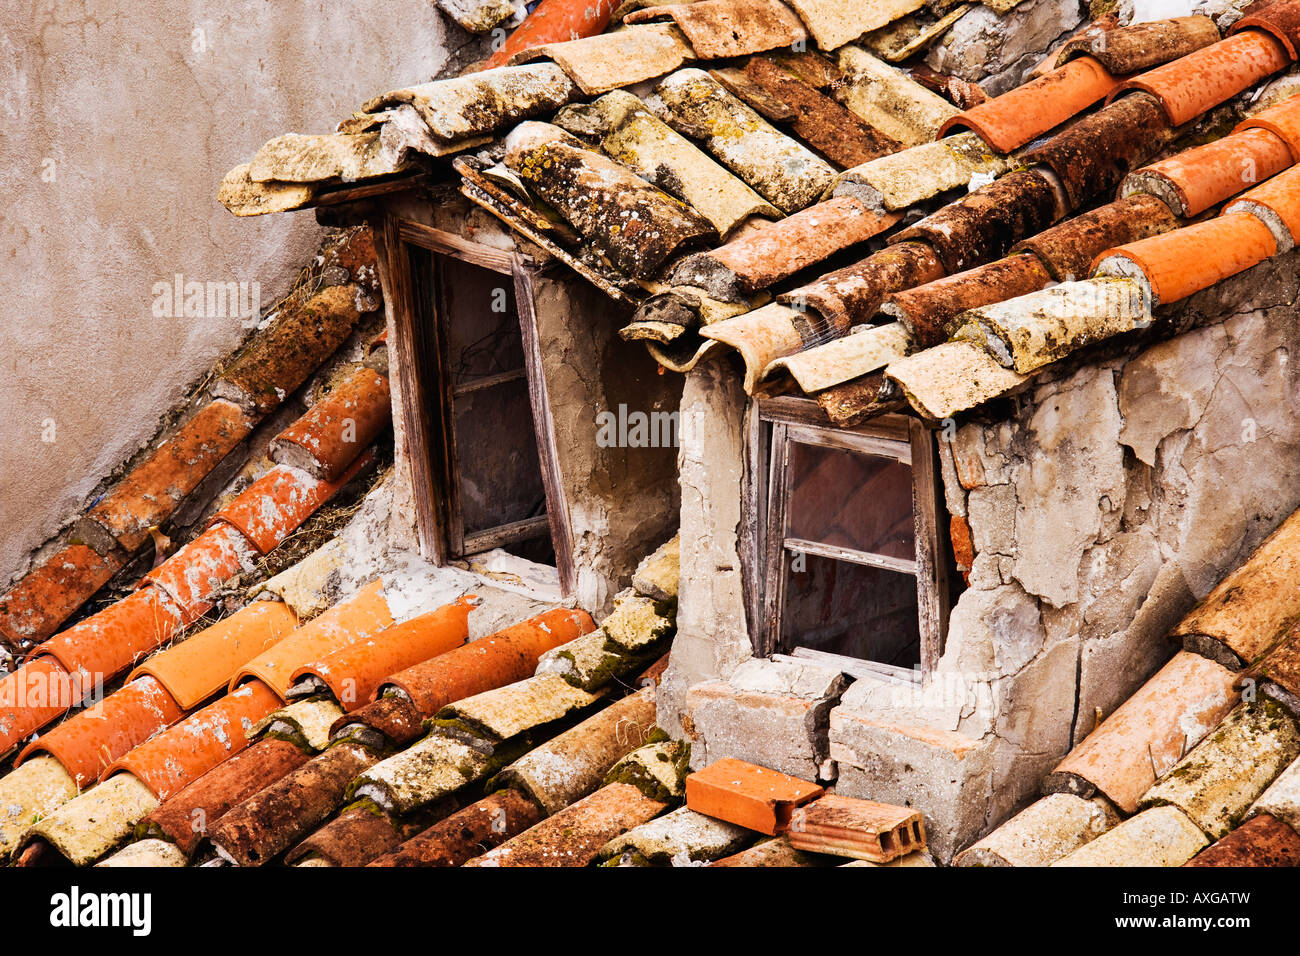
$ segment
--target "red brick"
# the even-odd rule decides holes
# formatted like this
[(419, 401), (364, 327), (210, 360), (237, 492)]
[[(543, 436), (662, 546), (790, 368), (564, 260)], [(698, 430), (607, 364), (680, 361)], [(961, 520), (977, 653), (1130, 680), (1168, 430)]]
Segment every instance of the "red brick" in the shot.
[(687, 806), (697, 812), (771, 835), (785, 831), (796, 808), (822, 795), (824, 791), (819, 785), (772, 770), (731, 758), (724, 758), (685, 778)]
[(922, 815), (916, 810), (859, 799), (828, 794), (794, 810), (786, 838), (795, 849), (884, 863), (926, 847), (926, 836)]

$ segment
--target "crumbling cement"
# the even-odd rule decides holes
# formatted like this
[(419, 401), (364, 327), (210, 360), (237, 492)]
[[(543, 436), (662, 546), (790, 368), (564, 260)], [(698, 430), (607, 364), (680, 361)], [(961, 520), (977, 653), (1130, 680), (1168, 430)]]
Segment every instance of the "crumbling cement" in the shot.
[(1006, 15), (1000, 15), (989, 6), (977, 5), (959, 19), (926, 57), (927, 64), (935, 70), (978, 83), (991, 96), (996, 96), (1020, 84), (1025, 76), (1058, 41), (1074, 31), (1084, 21), (1088, 6), (1073, 0), (1024, 0)]

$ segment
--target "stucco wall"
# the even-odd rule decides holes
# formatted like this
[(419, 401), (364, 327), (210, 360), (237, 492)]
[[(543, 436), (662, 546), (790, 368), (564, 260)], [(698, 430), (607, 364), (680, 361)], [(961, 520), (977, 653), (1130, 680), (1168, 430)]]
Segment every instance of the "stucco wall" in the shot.
[(461, 36), (427, 0), (362, 0), (342, 8), (316, 0), (218, 0), (214, 3), (102, 0), (96, 3), (20, 3), (9, 11), (0, 44), (0, 185), (3, 244), (0, 277), (7, 312), (0, 326), (0, 524), (0, 584), (23, 568), (27, 554), (77, 512), (95, 485), (153, 435), (161, 416), (247, 332), (235, 311), (201, 317), (155, 317), (155, 283), (185, 280), (258, 282), (262, 308), (272, 305), (313, 250), (321, 233), (311, 212), (239, 221), (214, 200), (221, 176), (281, 131), (326, 132), (377, 91), (430, 78), (443, 65), (448, 37)]

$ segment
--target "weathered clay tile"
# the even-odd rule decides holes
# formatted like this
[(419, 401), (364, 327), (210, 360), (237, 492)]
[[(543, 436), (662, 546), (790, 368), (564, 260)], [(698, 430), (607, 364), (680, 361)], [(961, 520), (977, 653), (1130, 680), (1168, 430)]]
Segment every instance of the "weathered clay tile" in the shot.
[(1269, 786), (1252, 806), (1247, 814), (1248, 818), (1260, 814), (1267, 814), (1295, 829), (1300, 823), (1300, 760), (1292, 762)]
[(246, 217), (275, 213), (301, 208), (313, 200), (316, 191), (310, 186), (301, 184), (256, 183), (249, 176), (250, 164), (241, 164), (231, 169), (222, 180), (217, 195), (217, 200), (235, 216)]
[(1261, 219), (1249, 212), (1238, 211), (1107, 250), (1099, 255), (1094, 266), (1094, 275), (1127, 277), (1145, 283), (1152, 306), (1178, 301), (1258, 264), (1276, 253), (1278, 248), (1274, 234)]
[(887, 295), (881, 305), (880, 311), (901, 322), (916, 348), (927, 348), (947, 340), (954, 329), (952, 323), (957, 316), (968, 309), (1000, 302), (1044, 288), (1052, 282), (1052, 278), (1036, 255), (1018, 253), (972, 269)]
[(949, 119), (941, 129), (941, 136), (956, 129), (970, 129), (979, 134), (984, 141), (999, 152), (1008, 153), (1031, 142), (1107, 96), (1120, 82), (1091, 55), (1071, 60), (1061, 67)]
[(256, 556), (252, 542), (233, 524), (222, 522), (213, 525), (147, 574), (143, 580), (144, 591), (158, 590), (165, 593), (179, 611), (181, 624), (187, 625), (197, 620), (213, 607), (213, 598), (226, 582), (240, 573), (252, 570)]
[(1288, 66), (1291, 60), (1282, 44), (1269, 34), (1257, 29), (1248, 29), (1192, 52), (1172, 62), (1156, 67), (1126, 81), (1113, 95), (1120, 95), (1130, 90), (1142, 90), (1156, 97), (1160, 102), (1169, 121), (1175, 126), (1180, 126)]
[(922, 814), (916, 810), (856, 798), (827, 794), (794, 809), (785, 835), (791, 846), (797, 849), (882, 863), (887, 863), (900, 857), (926, 848), (926, 834)]
[(979, 136), (973, 133), (958, 133), (933, 142), (915, 146), (845, 171), (838, 176), (830, 191), (833, 196), (853, 196), (877, 212), (902, 210), (951, 190), (966, 186), (974, 177), (1000, 175), (1006, 168), (1006, 161), (991, 151)]
[(20, 743), (33, 733), (59, 717), (94, 689), (93, 677), (86, 685), (79, 674), (74, 677), (52, 656), (34, 657), (12, 672), (0, 677), (0, 756), (7, 756)]
[(1071, 794), (1053, 793), (1037, 801), (954, 858), (955, 866), (1036, 867), (1049, 865), (1101, 835), (1119, 822), (1119, 816), (1103, 798), (1086, 800)]
[(833, 255), (876, 236), (896, 223), (899, 215), (873, 213), (857, 198), (842, 196), (819, 203), (785, 218), (746, 232), (721, 247), (684, 258), (671, 274), (674, 283), (703, 289), (718, 299), (736, 301), (783, 280)]
[(1300, 162), (1300, 97), (1293, 94), (1245, 119), (1232, 131), (1237, 133), (1247, 129), (1262, 129), (1271, 132), (1286, 143), (1292, 154), (1293, 161)]
[(57, 552), (42, 565), (29, 572), (0, 598), (0, 642), (17, 649), (42, 641), (55, 633), (63, 622), (113, 576), (125, 561), (116, 554), (100, 555), (93, 548), (73, 543)]
[(902, 242), (887, 247), (854, 264), (833, 272), (779, 296), (779, 302), (797, 304), (820, 315), (828, 327), (842, 330), (870, 322), (887, 294), (935, 281), (945, 274), (943, 265), (929, 245), (922, 242)]
[[(649, 643), (638, 642), (634, 650), (620, 645), (602, 628), (584, 634), (565, 644), (547, 651), (540, 657), (536, 672), (557, 675), (573, 686), (588, 691), (596, 691), (617, 680), (626, 680), (659, 658), (670, 645), (673, 632), (659, 627), (657, 637), (646, 633)], [(663, 620), (657, 614), (653, 620)]]
[(781, 47), (789, 47), (808, 36), (800, 20), (788, 7), (776, 0), (694, 0), (696, 2), (647, 7), (625, 16), (624, 22), (630, 24), (670, 17), (679, 26), (698, 56), (707, 59), (718, 59), (747, 55)]
[(378, 750), (388, 746), (401, 747), (413, 742), (423, 734), (423, 723), (426, 718), (405, 695), (390, 694), (379, 698), (352, 712), (339, 717), (331, 728), (331, 740), (355, 740)]
[(822, 50), (835, 50), (869, 32), (884, 26), (905, 15), (914, 12), (924, 5), (924, 0), (889, 0), (877, 3), (861, 3), (854, 0), (790, 0), (790, 4), (800, 16)]
[(1263, 541), (1242, 565), (1227, 575), (1171, 632), (1170, 638), (1183, 642), (1184, 646), (1217, 659), (1224, 658), (1224, 651), (1229, 652), (1223, 662), (1235, 668), (1243, 662), (1250, 663), (1282, 637), (1300, 614), (1300, 590), (1295, 586), (1300, 580), (1300, 511), (1291, 515)]
[(551, 60), (560, 66), (585, 96), (594, 96), (668, 74), (693, 58), (693, 51), (674, 24), (646, 24), (602, 34), (533, 47), (512, 57), (511, 64), (531, 62), (541, 59)]
[(733, 867), (809, 867), (831, 865), (835, 859), (794, 849), (783, 836), (774, 839), (763, 841), (753, 847), (728, 857), (712, 862), (710, 866)]
[(1000, 364), (983, 348), (965, 340), (943, 343), (893, 362), (886, 368), (886, 377), (900, 388), (911, 406), (927, 420), (941, 421), (1019, 388), (1028, 380), (1024, 377)]
[(901, 146), (849, 110), (790, 72), (763, 56), (749, 59), (745, 69), (746, 76), (763, 91), (788, 107), (795, 115), (789, 127), (798, 138), (841, 167), (854, 167), (897, 151)]
[(0, 860), (7, 860), (21, 837), (32, 823), (77, 796), (79, 789), (74, 779), (56, 759), (46, 756), (35, 756), (0, 779), (0, 805), (6, 809), (0, 816)]
[(554, 722), (592, 706), (600, 699), (598, 695), (573, 686), (557, 674), (543, 673), (530, 678), (448, 704), (437, 713), (438, 719), (456, 722), (467, 726), (490, 742), (510, 740), (525, 732)]
[(771, 303), (749, 313), (708, 326), (701, 331), (701, 335), (735, 349), (743, 359), (745, 370), (743, 384), (746, 394), (753, 394), (765, 371), (775, 360), (798, 352), (816, 342), (817, 328), (809, 323), (806, 312), (781, 303)]
[(1264, 691), (1284, 704), (1294, 713), (1300, 715), (1300, 623), (1294, 626), (1248, 669), (1243, 679), (1262, 685)]
[(458, 866), (530, 828), (542, 819), (542, 811), (519, 791), (508, 789), (490, 795), (453, 814), (392, 850), (372, 860), (366, 865), (380, 867), (445, 867)]
[(159, 839), (149, 839), (128, 844), (120, 850), (96, 864), (96, 867), (133, 867), (166, 868), (183, 867), (188, 865), (187, 857), (173, 844)]
[[(488, 745), (476, 740), (474, 745), (458, 738), (435, 732), (402, 751), (378, 762), (359, 773), (349, 786), (349, 798), (368, 798), (388, 812), (406, 813), (453, 795), (469, 784), (484, 779), (504, 762)], [(333, 746), (332, 751), (351, 744), (345, 741)]]
[(596, 859), (602, 847), (619, 835), (652, 819), (666, 808), (666, 804), (646, 796), (636, 787), (621, 782), (606, 785), (483, 855), (467, 861), (466, 866), (586, 866)]
[(389, 423), (391, 414), (390, 392), (387, 378), (372, 369), (361, 367), (270, 442), (270, 456), (278, 463), (300, 468), (319, 480), (334, 481), (342, 477), (361, 451), (369, 445)]
[(558, 127), (530, 121), (517, 126), (506, 139), (506, 165), (520, 176), (541, 198), (554, 207), (579, 232), (590, 239), (615, 267), (636, 278), (651, 278), (670, 257), (715, 235), (711, 223), (696, 211), (639, 178), (632, 171), (605, 156), (588, 149)]
[(1067, 755), (1044, 782), (1044, 792), (1071, 792), (1087, 798), (1099, 791), (1125, 813), (1134, 813), (1143, 794), (1218, 724), (1238, 701), (1233, 689), (1234, 673), (1199, 655), (1182, 650)]
[(1172, 136), (1172, 126), (1155, 97), (1141, 92), (1135, 92), (1075, 121), (1040, 145), (1031, 147), (1020, 156), (1027, 165), (1040, 164), (1049, 168), (1060, 179), (1073, 209), (1081, 207), (1093, 196), (1110, 194), (1128, 172), (1158, 153)]
[(610, 769), (631, 751), (644, 744), (655, 727), (655, 696), (652, 688), (644, 688), (617, 701), (563, 733), (532, 750), (508, 766), (488, 784), (491, 789), (508, 786), (526, 792), (549, 816), (597, 789)]
[(241, 866), (259, 866), (267, 863), (302, 839), (340, 806), (349, 782), (377, 760), (376, 755), (360, 745), (343, 741), (287, 773), (231, 808), (209, 827), (209, 837), (221, 856)]
[(211, 390), (214, 397), (227, 399), (256, 414), (265, 414), (274, 409), (331, 355), (346, 338), (359, 318), (363, 304), (361, 287), (354, 284), (326, 287), (304, 303), (288, 305), (221, 373)]
[(1096, 57), (1113, 75), (1124, 76), (1144, 71), (1187, 55), (1220, 39), (1219, 30), (1209, 16), (1187, 16), (1130, 25), (1099, 32), (1089, 32), (1068, 41), (1060, 47), (1055, 62), (1059, 66), (1079, 56)]
[(696, 864), (715, 860), (737, 853), (753, 840), (754, 834), (748, 829), (703, 815), (684, 806), (645, 823), (610, 841), (600, 851), (600, 858), (605, 861), (604, 865), (659, 866)]
[(901, 71), (890, 66), (858, 47), (848, 45), (837, 53), (837, 63), (844, 76), (844, 82), (836, 87), (835, 96), (853, 112), (889, 138), (907, 147), (920, 145), (935, 138), (943, 123), (959, 111), (944, 98), (930, 91)]
[(1223, 219), (1244, 211), (1258, 219), (1270, 230), (1279, 252), (1287, 252), (1293, 249), (1300, 234), (1300, 202), (1297, 198), (1297, 190), (1300, 186), (1300, 167), (1292, 167), (1245, 193), (1226, 207), (1223, 212)]
[(67, 670), (89, 680), (106, 680), (128, 668), (134, 661), (170, 640), (181, 631), (182, 618), (173, 601), (158, 588), (144, 587), (41, 644), (32, 652), (33, 662), (46, 656), (54, 658)]
[(1293, 157), (1286, 143), (1267, 129), (1249, 127), (1207, 144), (1172, 156), (1130, 173), (1121, 185), (1121, 194), (1148, 193), (1161, 199), (1177, 215), (1186, 217), (1195, 216), (1248, 188), (1256, 182), (1277, 175), (1292, 164)]
[(1054, 863), (1053, 866), (1087, 867), (1134, 867), (1181, 866), (1209, 843), (1199, 829), (1180, 811), (1173, 807), (1166, 806), (1147, 810), (1127, 820)]
[(660, 120), (636, 97), (619, 89), (590, 104), (568, 106), (554, 117), (555, 124), (577, 135), (598, 136), (601, 148), (611, 157), (654, 185), (684, 201), (711, 222), (720, 237), (725, 238), (751, 215), (779, 219), (781, 213), (744, 183), (719, 165), (687, 139)]
[(766, 374), (769, 378), (779, 372), (788, 373), (805, 393), (819, 392), (883, 369), (891, 362), (907, 355), (908, 335), (900, 323), (895, 322), (879, 326), (856, 326), (851, 333), (798, 353), (778, 359), (768, 366)]
[(1247, 15), (1236, 21), (1229, 30), (1229, 35), (1235, 35), (1243, 31), (1259, 31), (1268, 34), (1282, 46), (1291, 60), (1295, 60), (1300, 49), (1300, 8), (1295, 3), (1279, 0), (1279, 2), (1263, 3), (1252, 3), (1245, 12)]
[(343, 646), (361, 641), (394, 623), (388, 604), (384, 596), (382, 580), (375, 580), (351, 598), (342, 602), (300, 627), (291, 634), (250, 661), (237, 672), (228, 685), (232, 690), (245, 680), (258, 679), (283, 696), (288, 691), (294, 671), (305, 662), (333, 651)]
[(633, 786), (651, 798), (664, 803), (680, 801), (685, 796), (685, 780), (689, 771), (690, 748), (688, 742), (664, 740), (644, 745), (634, 750), (615, 765), (606, 777), (605, 783), (625, 783)]
[(930, 244), (948, 272), (959, 272), (1003, 256), (1020, 239), (1041, 231), (1060, 218), (1060, 201), (1051, 179), (1036, 170), (1017, 170), (971, 192), (892, 237), (889, 242), (920, 241)]
[(1168, 805), (1177, 806), (1213, 840), (1227, 834), (1278, 774), (1300, 754), (1300, 733), (1295, 720), (1282, 706), (1262, 695), (1253, 702), (1242, 703), (1227, 716), (1217, 729), (1193, 748), (1189, 753), (1141, 798), (1139, 808)]
[(448, 143), (497, 132), (515, 123), (558, 109), (576, 96), (579, 91), (560, 66), (553, 63), (537, 63), (518, 66), (503, 67), (432, 82), (386, 93), (364, 104), (362, 110), (372, 112), (407, 102), (416, 108), (435, 137)]
[(331, 741), (330, 728), (342, 714), (342, 709), (332, 700), (322, 697), (313, 697), (294, 701), (273, 711), (254, 723), (247, 736), (251, 739), (265, 735), (290, 740), (313, 751), (323, 750)]
[(276, 575), (254, 586), (248, 593), (249, 600), (267, 600), (272, 596), (282, 602), (302, 620), (307, 620), (328, 609), (333, 601), (331, 588), (343, 563), (346, 549), (341, 538), (332, 538), (300, 561)]
[(53, 756), (71, 774), (79, 788), (95, 782), (112, 762), (181, 718), (185, 712), (158, 681), (146, 676), (126, 684), (123, 688), (43, 734), (25, 748), (16, 762), (17, 766), (40, 755)]
[(356, 134), (338, 133), (319, 135), (288, 133), (267, 142), (255, 155), (249, 165), (248, 177), (255, 183), (278, 182), (294, 183), (353, 182), (397, 173), (405, 169), (405, 164), (392, 162), (380, 149), (380, 134), (378, 130)]
[(486, 33), (499, 25), (508, 22), (515, 14), (517, 6), (509, 0), (434, 0), (437, 7), (458, 23), (464, 29), (474, 33)]
[(619, 0), (542, 0), (487, 61), (485, 67), (490, 69), (504, 65), (516, 54), (531, 47), (601, 34), (609, 24), (612, 14), (620, 5)]
[(219, 764), (164, 801), (142, 821), (138, 833), (160, 835), (174, 842), (186, 855), (193, 855), (210, 830), (232, 808), (306, 763), (312, 756), (290, 741), (265, 737), (240, 753)]
[(285, 854), (285, 863), (291, 865), (313, 860), (320, 864), (344, 867), (358, 867), (366, 865), (380, 855), (389, 852), (457, 809), (455, 802), (449, 799), (404, 816), (392, 816), (365, 799), (344, 810)]
[(471, 599), (463, 598), (457, 602), (384, 629), (364, 640), (344, 646), (297, 668), (290, 679), (296, 693), (300, 686), (312, 693), (327, 691), (345, 711), (352, 711), (371, 701), (378, 686), (395, 673), (463, 645), (468, 637), (468, 618), (476, 603)]
[(132, 671), (128, 679), (133, 680), (147, 675), (157, 680), (184, 711), (190, 710), (225, 686), (236, 670), (292, 632), (297, 625), (297, 618), (286, 605), (275, 601), (258, 601), (250, 604), (208, 628), (153, 656)]
[(1300, 835), (1288, 825), (1267, 814), (1252, 818), (1183, 865), (1189, 867), (1300, 867)]
[(1182, 223), (1164, 202), (1155, 196), (1138, 192), (1074, 217), (1020, 242), (1013, 247), (1012, 252), (1031, 251), (1042, 261), (1054, 280), (1069, 281), (1088, 277), (1095, 257), (1106, 249), (1162, 233), (1178, 227)]
[(662, 106), (661, 118), (680, 133), (702, 141), (706, 149), (761, 195), (786, 213), (792, 213), (811, 205), (829, 186), (836, 172), (832, 167), (797, 141), (774, 128), (756, 112), (725, 89), (718, 81), (702, 70), (690, 68), (672, 73), (656, 87), (657, 103)]
[(678, 596), (680, 565), (680, 535), (676, 534), (639, 563), (633, 575), (632, 586), (638, 593), (657, 601), (675, 601)]
[(45, 842), (75, 866), (84, 866), (93, 862), (118, 846), (130, 835), (136, 823), (157, 806), (158, 800), (142, 782), (130, 775), (121, 775), (89, 789), (41, 819), (24, 834), (19, 849), (36, 841)]
[(795, 810), (822, 795), (824, 789), (816, 784), (769, 769), (732, 758), (723, 758), (686, 777), (686, 799), (688, 807), (697, 812), (771, 835), (785, 832)]
[(1074, 282), (1067, 282), (1001, 302), (974, 308), (962, 313), (956, 320), (960, 327), (953, 337), (974, 341), (989, 351), (1000, 364), (1026, 375), (1085, 346), (1151, 324), (1151, 313), (1142, 285), (1128, 278), (1095, 278)]

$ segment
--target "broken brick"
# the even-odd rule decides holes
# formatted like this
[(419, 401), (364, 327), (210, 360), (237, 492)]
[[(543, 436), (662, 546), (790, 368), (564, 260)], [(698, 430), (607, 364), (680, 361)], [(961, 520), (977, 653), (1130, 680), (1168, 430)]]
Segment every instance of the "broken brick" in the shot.
[(723, 758), (686, 778), (686, 802), (692, 810), (771, 835), (785, 832), (795, 809), (824, 794), (821, 786), (779, 772), (731, 758)]

